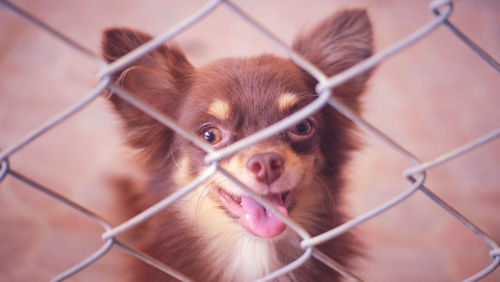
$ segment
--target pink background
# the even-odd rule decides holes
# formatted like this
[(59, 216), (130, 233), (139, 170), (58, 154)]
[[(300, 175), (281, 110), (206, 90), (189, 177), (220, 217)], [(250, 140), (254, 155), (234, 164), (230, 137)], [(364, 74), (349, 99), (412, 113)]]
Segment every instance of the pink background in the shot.
[[(364, 100), (364, 117), (423, 161), (430, 160), (492, 130), (500, 125), (499, 75), (444, 27), (440, 27), (436, 32), (379, 66), (371, 81)], [(487, 245), (420, 192), (405, 202), (355, 229), (366, 246), (366, 258), (360, 259), (354, 272), (369, 281), (454, 281), (466, 278), (491, 263)], [(0, 148), (8, 147), (60, 111), (71, 105), (96, 86), (99, 65), (0, 6)], [(118, 123), (103, 99), (99, 99), (79, 113), (10, 157), (13, 168), (96, 212), (116, 225), (130, 216), (116, 201), (109, 183), (114, 176), (128, 173), (125, 162), (129, 153), (120, 143)], [(8, 176), (0, 185), (0, 281), (43, 281), (51, 278), (90, 254), (101, 246), (100, 234), (103, 230), (94, 222)], [(80, 43), (98, 53), (100, 31), (109, 26), (129, 26), (156, 34), (171, 27), (200, 7), (206, 1), (96, 1), (25, 0), (14, 2)], [(334, 11), (348, 7), (366, 7), (373, 21), (377, 50), (382, 50), (432, 20), (427, 1), (398, 1), (394, 0), (366, 1), (274, 1), (255, 0), (237, 2), (256, 19), (286, 42), (290, 42), (298, 31), (311, 26)], [(475, 151), (428, 171), (426, 184), (429, 188), (476, 224), (494, 240), (500, 243), (500, 141), (496, 140)], [(368, 133), (361, 132), (366, 147), (356, 155), (349, 171), (350, 185), (347, 206), (354, 217), (377, 206), (410, 185), (401, 175), (411, 164)], [(282, 55), (275, 46), (224, 7), (220, 7), (215, 13), (175, 39), (196, 66), (222, 56), (246, 56), (269, 52)], [(456, 2), (451, 21), (495, 58), (500, 59), (500, 2), (493, 0), (477, 0)], [(127, 271), (122, 261), (129, 255), (114, 247), (108, 255), (74, 277), (69, 281), (124, 281)], [(484, 281), (500, 281), (500, 273), (498, 269)]]

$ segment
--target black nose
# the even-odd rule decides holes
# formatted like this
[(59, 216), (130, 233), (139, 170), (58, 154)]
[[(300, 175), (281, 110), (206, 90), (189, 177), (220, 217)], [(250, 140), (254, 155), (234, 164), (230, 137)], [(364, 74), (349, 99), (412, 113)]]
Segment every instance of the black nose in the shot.
[(266, 153), (258, 154), (251, 157), (248, 161), (246, 166), (250, 173), (260, 182), (265, 183), (269, 185), (278, 179), (282, 174), (284, 170), (285, 161), (282, 156), (277, 153), (271, 152)]

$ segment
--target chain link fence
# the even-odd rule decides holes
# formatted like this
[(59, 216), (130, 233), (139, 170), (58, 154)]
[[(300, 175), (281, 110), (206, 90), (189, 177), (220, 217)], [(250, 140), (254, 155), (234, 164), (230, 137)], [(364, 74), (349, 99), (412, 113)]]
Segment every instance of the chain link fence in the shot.
[[(231, 1), (212, 0), (193, 14), (145, 44), (111, 64), (106, 64), (99, 56), (10, 2), (0, 1), (3, 7), (12, 11), (90, 58), (102, 67), (99, 73), (100, 84), (78, 102), (49, 120), (0, 152), (0, 182), (7, 177), (12, 177), (28, 185), (90, 218), (103, 228), (102, 239), (102, 247), (76, 265), (64, 271), (52, 280), (60, 281), (70, 277), (106, 255), (113, 245), (180, 280), (188, 282), (189, 278), (143, 252), (137, 250), (116, 238), (120, 234), (136, 226), (195, 189), (216, 172), (222, 174), (264, 206), (273, 212), (302, 238), (300, 246), (304, 249), (303, 255), (291, 263), (260, 279), (262, 281), (271, 280), (297, 268), (312, 257), (334, 269), (349, 279), (357, 281), (361, 279), (319, 251), (315, 247), (383, 213), (416, 193), (421, 193), (454, 217), (482, 240), (491, 250), (483, 255), (491, 257), (491, 263), (467, 279), (467, 281), (476, 281), (486, 276), (496, 269), (500, 263), (500, 250), (498, 244), (452, 207), (432, 192), (425, 184), (426, 172), (483, 145), (500, 136), (500, 127), (462, 146), (428, 161), (421, 161), (403, 146), (397, 143), (367, 121), (352, 112), (331, 95), (332, 89), (357, 75), (374, 67), (390, 57), (404, 50), (419, 40), (424, 39), (438, 27), (445, 26), (457, 37), (457, 42), (461, 41), (467, 45), (499, 73), (500, 66), (496, 61), (453, 25), (449, 18), (453, 10), (453, 0), (431, 1), (429, 7), (434, 16), (432, 20), (407, 37), (358, 64), (335, 76), (328, 77), (290, 48), (264, 26), (255, 20), (245, 11)], [(191, 132), (186, 131), (165, 115), (146, 103), (136, 98), (126, 91), (111, 83), (111, 76), (115, 73), (174, 37), (221, 7), (227, 8), (265, 36), (285, 53), (294, 62), (312, 76), (319, 82), (316, 88), (318, 97), (310, 104), (287, 118), (255, 134), (219, 150), (215, 151)], [(103, 218), (86, 208), (19, 172), (15, 167), (9, 166), (8, 158), (33, 141), (91, 103), (106, 90), (110, 90), (120, 97), (178, 133), (206, 152), (205, 159), (208, 169), (194, 181), (177, 192), (117, 226), (112, 226)], [(281, 214), (267, 201), (260, 198), (236, 178), (217, 164), (219, 160), (249, 146), (266, 139), (308, 117), (325, 105), (329, 105), (353, 121), (366, 131), (382, 141), (390, 148), (409, 161), (411, 167), (403, 171), (403, 175), (409, 182), (408, 188), (381, 205), (325, 233), (312, 237), (306, 230), (289, 218)]]

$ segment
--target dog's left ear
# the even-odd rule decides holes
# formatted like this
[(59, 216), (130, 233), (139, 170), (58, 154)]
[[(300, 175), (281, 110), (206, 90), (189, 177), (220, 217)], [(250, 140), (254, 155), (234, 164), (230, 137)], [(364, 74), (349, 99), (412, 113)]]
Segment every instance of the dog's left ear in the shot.
[[(325, 20), (310, 32), (298, 36), (292, 45), (294, 49), (322, 71), (329, 77), (339, 73), (348, 68), (371, 56), (373, 51), (372, 27), (366, 11), (357, 9), (342, 11), (331, 16)], [(336, 87), (333, 91), (336, 97), (339, 97), (343, 103), (349, 106), (356, 111), (358, 107), (357, 97), (363, 92), (366, 81), (370, 74), (370, 70)], [(309, 77), (310, 86), (314, 89), (317, 81)]]

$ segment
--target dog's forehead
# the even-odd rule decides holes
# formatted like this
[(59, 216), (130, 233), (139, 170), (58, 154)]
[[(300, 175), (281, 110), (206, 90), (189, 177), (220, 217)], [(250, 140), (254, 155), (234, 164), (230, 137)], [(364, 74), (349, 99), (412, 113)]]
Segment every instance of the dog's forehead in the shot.
[(219, 120), (224, 121), (231, 119), (233, 117), (240, 115), (244, 115), (251, 119), (252, 113), (260, 117), (264, 117), (270, 111), (275, 115), (279, 113), (285, 114), (288, 113), (297, 106), (301, 100), (297, 93), (287, 92), (285, 91), (275, 96), (274, 101), (262, 100), (257, 100), (247, 104), (239, 101), (235, 101), (234, 97), (230, 98), (226, 97), (216, 97), (211, 99), (207, 99), (205, 105), (202, 109), (205, 109), (204, 112), (213, 117)]
[(199, 114), (208, 114), (220, 120), (239, 120), (243, 114), (246, 119), (257, 122), (261, 120), (265, 123), (274, 122), (280, 119), (282, 115), (303, 104), (306, 97), (310, 97), (309, 92), (306, 86), (303, 72), (290, 61), (272, 56), (262, 56), (257, 58), (245, 59), (226, 59), (201, 69), (195, 79), (193, 88), (188, 98), (191, 106), (198, 110)]

